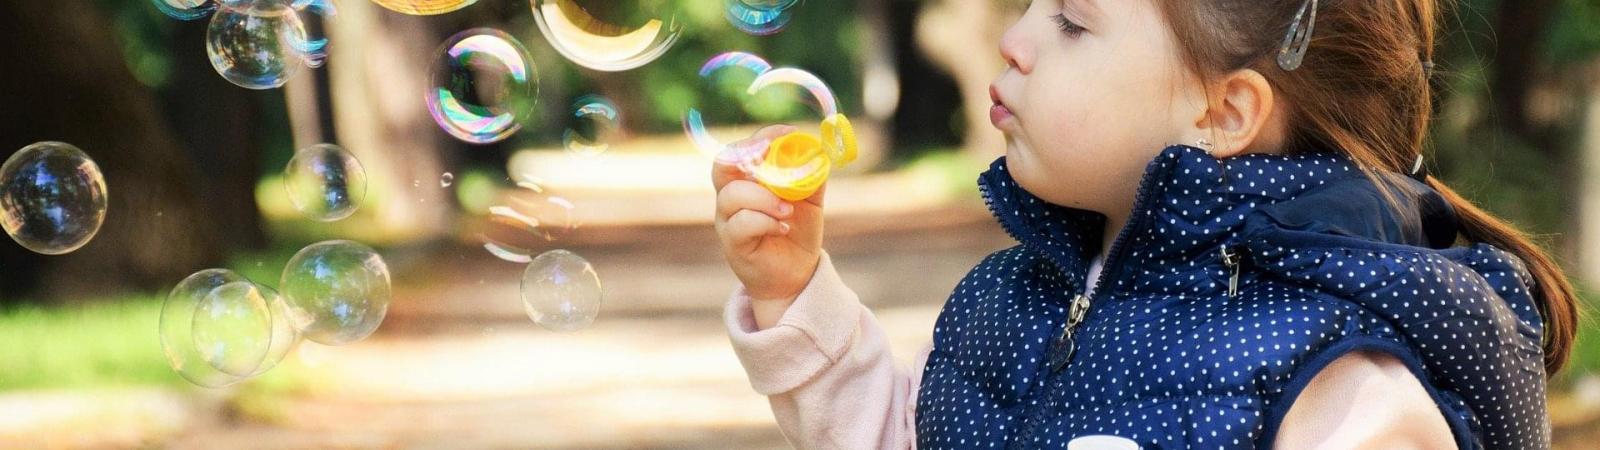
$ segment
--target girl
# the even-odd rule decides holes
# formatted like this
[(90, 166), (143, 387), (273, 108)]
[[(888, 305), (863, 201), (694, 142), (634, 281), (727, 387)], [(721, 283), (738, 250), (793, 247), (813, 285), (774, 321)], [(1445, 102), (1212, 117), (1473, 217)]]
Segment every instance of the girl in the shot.
[(823, 192), (803, 202), (786, 203), (727, 166), (716, 167), (717, 225), (727, 260), (742, 284), (725, 309), (732, 344), (757, 391), (769, 397), (780, 427), (791, 442), (802, 448), (1064, 448), (1082, 436), (1145, 448), (1548, 448), (1545, 384), (1568, 356), (1576, 313), (1571, 286), (1551, 259), (1516, 229), (1480, 210), (1420, 169), (1429, 109), (1436, 0), (1036, 0), (999, 43), (1007, 68), (992, 85), (992, 121), (1007, 137), (1006, 154), (978, 179), (985, 199), (1001, 226), (1021, 244), (989, 256), (958, 284), (938, 319), (930, 348), (910, 368), (897, 365), (873, 316), (840, 280), (821, 244)]

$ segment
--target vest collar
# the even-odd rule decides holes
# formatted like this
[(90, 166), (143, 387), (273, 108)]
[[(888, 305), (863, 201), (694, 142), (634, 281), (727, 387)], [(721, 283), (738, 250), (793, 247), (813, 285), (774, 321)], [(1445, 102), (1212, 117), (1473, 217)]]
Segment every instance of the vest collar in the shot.
[[(1251, 154), (1220, 160), (1193, 146), (1172, 146), (1166, 148), (1146, 166), (1127, 225), (1120, 231), (1105, 262), (1097, 292), (1144, 290), (1199, 293), (1215, 289), (1222, 274), (1219, 248), (1257, 234), (1285, 230), (1351, 237), (1371, 241), (1436, 248), (1450, 247), (1456, 236), (1456, 214), (1435, 190), (1411, 178), (1394, 174), (1381, 175), (1402, 207), (1390, 208), (1378, 187), (1350, 158), (1335, 152), (1304, 152), (1296, 154)], [(1000, 157), (979, 178), (980, 190), (991, 212), (1010, 235), (1026, 247), (1042, 254), (1059, 267), (1068, 284), (1081, 291), (1090, 260), (1100, 249), (1106, 217), (1101, 213), (1047, 203), (1018, 185), (1007, 170), (1005, 157)], [(1204, 268), (1191, 285), (1153, 285), (1142, 275), (1167, 274)]]

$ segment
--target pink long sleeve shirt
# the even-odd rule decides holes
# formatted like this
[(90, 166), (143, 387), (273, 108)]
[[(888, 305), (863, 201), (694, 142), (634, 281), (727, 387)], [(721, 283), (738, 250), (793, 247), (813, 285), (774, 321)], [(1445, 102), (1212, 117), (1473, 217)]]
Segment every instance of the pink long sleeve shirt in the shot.
[[(901, 364), (891, 353), (887, 335), (872, 313), (841, 280), (828, 255), (824, 252), (812, 280), (773, 327), (758, 330), (749, 297), (741, 286), (726, 303), (724, 318), (733, 347), (757, 393), (767, 396), (779, 427), (792, 446), (805, 449), (915, 449), (915, 410), (922, 369), (932, 348), (931, 339), (910, 365)], [(1362, 448), (1451, 448), (1454, 441), (1443, 418), (1420, 384), (1397, 359), (1361, 352), (1342, 357), (1318, 374), (1297, 399), (1276, 442), (1279, 447), (1333, 449)], [(1092, 265), (1087, 279), (1096, 281), (1101, 261), (1097, 258)]]

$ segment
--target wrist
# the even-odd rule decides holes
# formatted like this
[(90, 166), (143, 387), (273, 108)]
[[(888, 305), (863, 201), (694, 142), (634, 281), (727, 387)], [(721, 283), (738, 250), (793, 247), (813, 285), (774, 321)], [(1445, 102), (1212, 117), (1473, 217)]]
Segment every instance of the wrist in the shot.
[(764, 330), (776, 325), (779, 320), (811, 283), (820, 264), (820, 254), (809, 264), (807, 269), (800, 272), (803, 276), (797, 278), (799, 282), (795, 287), (779, 292), (747, 292), (751, 307), (758, 329)]

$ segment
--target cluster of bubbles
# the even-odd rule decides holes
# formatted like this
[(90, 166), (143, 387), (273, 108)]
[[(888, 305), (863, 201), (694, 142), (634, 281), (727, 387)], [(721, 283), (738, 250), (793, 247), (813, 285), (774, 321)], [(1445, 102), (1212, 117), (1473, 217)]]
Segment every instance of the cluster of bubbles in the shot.
[(794, 7), (802, 0), (724, 0), (725, 16), (734, 27), (752, 35), (763, 36), (775, 34), (783, 30), (793, 18)]
[(525, 265), (520, 287), (524, 308), (531, 320), (547, 329), (555, 331), (575, 331), (589, 326), (598, 314), (602, 299), (600, 281), (591, 264), (579, 255), (566, 250), (551, 250), (535, 256), (531, 246), (512, 243), (530, 237), (542, 238), (546, 242), (557, 242), (579, 226), (573, 219), (574, 204), (562, 197), (550, 195), (530, 176), (517, 181), (519, 189), (509, 196), (509, 204), (489, 207), (491, 227), (500, 233), (483, 235), (484, 247), (490, 254), (508, 262)]
[[(173, 288), (162, 308), (159, 335), (170, 366), (186, 380), (203, 387), (222, 387), (256, 376), (274, 367), (302, 339), (328, 345), (342, 345), (362, 339), (374, 332), (385, 318), (392, 294), (389, 266), (375, 250), (362, 244), (344, 240), (330, 240), (303, 247), (287, 262), (278, 281), (281, 292), (225, 269), (205, 269), (190, 276)], [(293, 204), (308, 219), (325, 222), (339, 221), (354, 214), (365, 196), (367, 181), (365, 170), (353, 154), (334, 144), (318, 144), (299, 150), (284, 169), (284, 186)]]
[(820, 136), (807, 133), (794, 133), (776, 139), (744, 142), (739, 145), (724, 144), (708, 132), (703, 113), (697, 108), (688, 108), (683, 119), (683, 126), (689, 138), (702, 153), (724, 164), (736, 166), (781, 197), (792, 201), (806, 198), (824, 183), (832, 170), (854, 161), (856, 148), (853, 128), (839, 110), (833, 91), (816, 75), (800, 69), (785, 67), (775, 68), (760, 56), (743, 52), (729, 52), (714, 56), (702, 65), (698, 73), (711, 88), (742, 90), (744, 96), (755, 96), (772, 88), (790, 86), (803, 93), (802, 100), (821, 116)]
[(28, 146), (13, 154), (0, 167), (0, 226), (15, 241), (28, 250), (45, 255), (58, 255), (75, 251), (89, 242), (98, 232), (105, 219), (108, 200), (106, 183), (98, 165), (83, 151), (72, 145), (60, 142), (40, 142)]
[(310, 38), (299, 13), (306, 12), (327, 16), (336, 13), (331, 0), (152, 0), (159, 10), (171, 17), (182, 20), (196, 20), (211, 16), (206, 39), (206, 52), (213, 67), (225, 80), (242, 87), (252, 89), (271, 89), (280, 87), (306, 67), (320, 67), (326, 57), (326, 38)]
[(284, 297), (274, 290), (226, 269), (206, 269), (190, 275), (171, 290), (162, 307), (159, 324), (159, 338), (168, 363), (182, 378), (202, 387), (224, 387), (266, 372), (277, 365), (301, 339), (294, 326)]
[(283, 293), (226, 269), (206, 269), (188, 276), (171, 290), (162, 307), (159, 325), (160, 344), (171, 368), (186, 380), (203, 387), (224, 387), (264, 373), (277, 365), (303, 339), (327, 345), (343, 345), (369, 336), (385, 317), (391, 296), (390, 273), (384, 260), (371, 248), (351, 241), (327, 241), (305, 247), (288, 262), (279, 281)]

